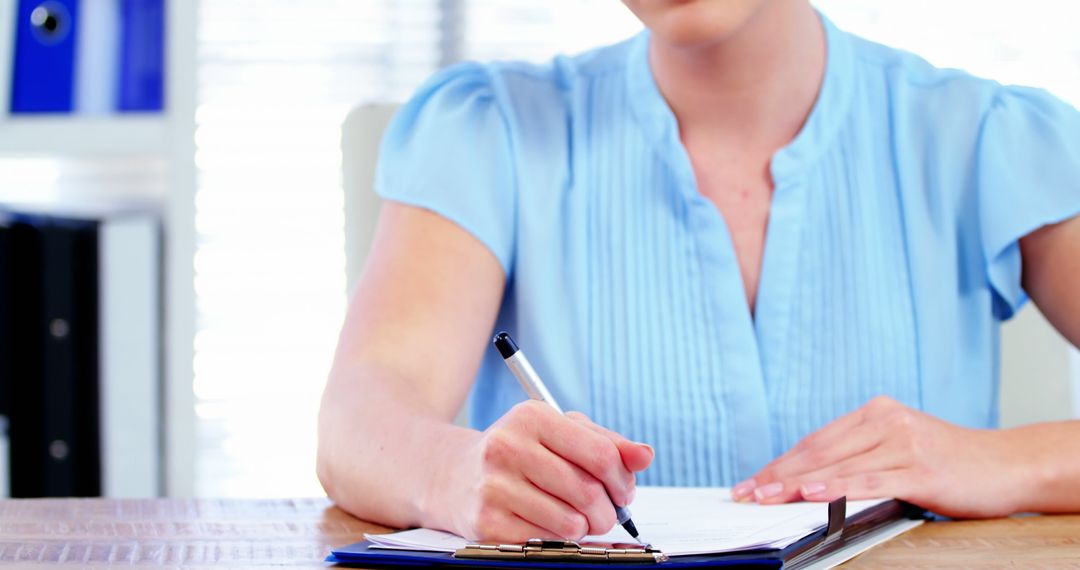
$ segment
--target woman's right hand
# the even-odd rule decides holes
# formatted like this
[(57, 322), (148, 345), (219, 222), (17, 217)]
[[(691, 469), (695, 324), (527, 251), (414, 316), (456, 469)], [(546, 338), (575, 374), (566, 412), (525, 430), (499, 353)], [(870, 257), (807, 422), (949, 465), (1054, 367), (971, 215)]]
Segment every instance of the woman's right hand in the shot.
[(652, 449), (625, 440), (576, 414), (560, 415), (547, 405), (535, 402), (520, 404), (484, 433), (452, 424), (466, 398), (485, 354), (492, 349), (489, 339), (505, 294), (505, 272), (494, 252), (471, 233), (436, 212), (387, 200), (383, 206), (373, 243), (346, 318), (320, 412), (317, 473), (329, 496), (342, 508), (360, 519), (394, 528), (427, 527), (453, 531), (471, 539), (510, 541), (539, 537), (577, 538), (589, 532), (607, 532), (616, 522), (608, 493), (621, 505), (632, 499), (635, 473), (652, 462)]
[(447, 478), (436, 484), (436, 501), (443, 513), (428, 513), (444, 526), (468, 539), (499, 542), (518, 542), (537, 537), (561, 538), (575, 540), (589, 534), (604, 534), (613, 528), (617, 521), (612, 502), (620, 506), (630, 505), (635, 493), (635, 473), (648, 467), (655, 454), (649, 445), (633, 442), (592, 422), (582, 414), (574, 412), (562, 415), (546, 404), (536, 401), (526, 401), (516, 406), (475, 439), (464, 454), (450, 455), (442, 473)]

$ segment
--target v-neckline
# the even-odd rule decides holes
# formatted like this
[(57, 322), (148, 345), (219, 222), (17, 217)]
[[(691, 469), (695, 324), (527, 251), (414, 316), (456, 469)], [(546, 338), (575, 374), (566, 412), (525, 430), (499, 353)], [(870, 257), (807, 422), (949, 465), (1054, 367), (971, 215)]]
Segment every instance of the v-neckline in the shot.
[[(762, 313), (774, 314), (772, 304), (782, 301), (781, 286), (773, 286), (772, 281), (790, 282), (793, 275), (781, 276), (794, 270), (794, 263), (782, 252), (793, 250), (801, 223), (801, 196), (795, 196), (801, 172), (820, 157), (837, 134), (850, 103), (852, 87), (849, 70), (852, 55), (847, 36), (841, 32), (823, 15), (818, 13), (826, 39), (826, 65), (818, 96), (802, 128), (790, 142), (775, 153), (769, 164), (773, 187), (753, 310), (749, 305), (741, 271), (737, 264), (736, 280), (746, 315), (757, 337), (761, 336)], [(700, 192), (689, 155), (681, 140), (676, 117), (657, 86), (648, 58), (649, 31), (645, 30), (633, 40), (628, 82), (631, 93), (630, 100), (637, 118), (649, 137), (663, 149), (662, 154), (676, 173), (683, 196), (692, 202), (706, 201), (727, 235), (728, 245), (734, 253), (734, 244), (730, 230), (719, 209)]]
[(674, 178), (673, 191), (678, 193), (688, 228), (694, 236), (703, 283), (712, 290), (705, 312), (710, 316), (725, 367), (720, 381), (731, 402), (737, 402), (743, 411), (733, 419), (732, 431), (736, 473), (749, 476), (779, 452), (770, 445), (754, 445), (762, 440), (761, 430), (772, 423), (766, 397), (770, 362), (782, 362), (798, 271), (799, 241), (811, 188), (806, 186), (804, 172), (822, 156), (846, 120), (854, 87), (851, 39), (834, 27), (828, 19), (819, 14), (825, 32), (827, 53), (825, 71), (818, 97), (803, 127), (792, 141), (774, 155), (769, 165), (774, 184), (758, 281), (754, 315), (750, 310), (731, 234), (720, 210), (700, 192), (686, 147), (681, 142), (676, 117), (657, 87), (648, 59), (649, 32), (643, 32), (632, 41), (627, 76), (628, 97), (633, 115), (661, 159), (667, 163)]

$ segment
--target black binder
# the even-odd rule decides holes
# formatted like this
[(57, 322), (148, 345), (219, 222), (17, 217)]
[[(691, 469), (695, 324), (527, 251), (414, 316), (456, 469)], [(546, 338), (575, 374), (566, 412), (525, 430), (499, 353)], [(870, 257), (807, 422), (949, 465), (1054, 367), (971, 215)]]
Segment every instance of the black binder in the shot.
[(0, 205), (0, 413), (8, 417), (11, 495), (15, 497), (71, 496), (159, 497), (162, 481), (160, 324), (161, 230), (156, 212), (137, 205), (59, 206)]
[[(11, 305), (10, 280), (6, 277), (11, 268), (10, 253), (10, 232), (6, 230), (1, 220), (0, 223), (0, 416), (7, 417), (10, 413), (9, 379), (14, 375), (12, 360), (10, 356), (13, 340), (11, 329), (12, 315)], [(10, 464), (9, 458), (0, 458), (0, 464)], [(6, 436), (6, 431), (0, 437)]]
[(96, 496), (100, 494), (100, 457), (98, 412), (97, 231), (95, 222), (28, 215), (8, 215), (0, 225), (2, 296), (0, 350), (0, 389), (7, 401), (12, 472), (10, 481), (12, 497), (69, 496)]

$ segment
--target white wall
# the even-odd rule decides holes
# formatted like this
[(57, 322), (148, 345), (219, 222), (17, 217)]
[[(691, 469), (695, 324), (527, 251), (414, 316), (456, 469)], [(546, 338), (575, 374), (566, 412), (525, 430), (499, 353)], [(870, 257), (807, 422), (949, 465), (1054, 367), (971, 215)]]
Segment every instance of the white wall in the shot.
[(1078, 418), (1080, 375), (1073, 364), (1078, 361), (1070, 344), (1050, 326), (1032, 302), (1002, 327), (1001, 389), (1000, 406), (1002, 428), (1037, 422)]

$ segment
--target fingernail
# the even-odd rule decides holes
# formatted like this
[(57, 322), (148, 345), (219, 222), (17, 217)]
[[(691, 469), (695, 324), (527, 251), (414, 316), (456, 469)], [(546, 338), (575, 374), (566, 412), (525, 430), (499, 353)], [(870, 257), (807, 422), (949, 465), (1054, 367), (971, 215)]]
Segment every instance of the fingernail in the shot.
[(650, 458), (654, 458), (655, 456), (655, 452), (652, 446), (648, 444), (642, 443), (637, 443), (638, 446), (643, 448), (644, 449), (650, 454)]
[(800, 491), (803, 496), (807, 496), (816, 495), (824, 492), (827, 488), (825, 482), (808, 482), (801, 485)]
[(633, 502), (636, 496), (636, 487), (630, 490), (627, 501), (627, 506)]
[(754, 493), (757, 500), (761, 501), (775, 496), (779, 494), (783, 491), (783, 483), (779, 482), (773, 482), (755, 489)]
[(735, 501), (739, 502), (749, 500), (756, 486), (756, 482), (752, 478), (741, 482), (734, 486), (731, 491), (732, 497)]

